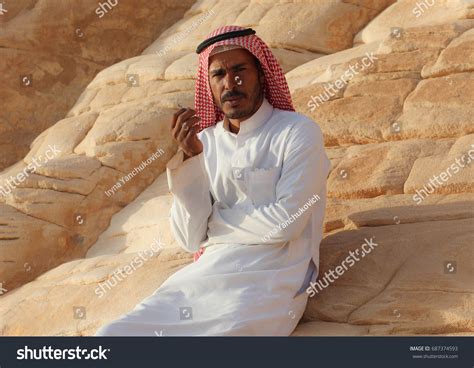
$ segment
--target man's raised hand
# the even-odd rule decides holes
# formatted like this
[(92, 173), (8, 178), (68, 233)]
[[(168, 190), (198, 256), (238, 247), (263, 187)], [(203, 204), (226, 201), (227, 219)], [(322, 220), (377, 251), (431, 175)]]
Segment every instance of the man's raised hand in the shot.
[(199, 154), (203, 151), (203, 145), (197, 136), (199, 129), (199, 122), (201, 119), (195, 115), (195, 110), (188, 108), (182, 108), (173, 115), (171, 126), (171, 134), (180, 147), (181, 147), (185, 154), (184, 160)]

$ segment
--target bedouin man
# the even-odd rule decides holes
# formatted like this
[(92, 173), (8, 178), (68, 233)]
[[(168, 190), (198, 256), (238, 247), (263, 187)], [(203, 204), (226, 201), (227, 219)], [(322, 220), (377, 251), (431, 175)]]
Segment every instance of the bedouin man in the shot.
[(168, 336), (245, 335), (288, 336), (294, 330), (306, 307), (308, 296), (306, 289), (318, 275), (319, 251), (326, 198), (326, 180), (331, 166), (324, 149), (322, 133), (318, 125), (307, 117), (294, 111), (288, 86), (281, 68), (268, 46), (250, 29), (237, 26), (223, 26), (212, 32), (197, 48), (199, 63), (195, 92), (195, 109), (183, 108), (176, 112), (170, 124), (171, 133), (180, 148), (167, 165), (168, 186), (174, 197), (170, 215), (173, 234), (182, 248), (195, 253), (196, 261), (174, 273), (150, 296), (121, 318), (101, 328), (96, 335), (143, 336)]

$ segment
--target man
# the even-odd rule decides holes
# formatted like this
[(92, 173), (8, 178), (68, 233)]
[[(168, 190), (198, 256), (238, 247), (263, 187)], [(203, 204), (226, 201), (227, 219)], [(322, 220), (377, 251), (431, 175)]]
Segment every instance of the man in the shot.
[(180, 148), (167, 165), (168, 185), (174, 197), (170, 215), (172, 230), (179, 244), (188, 251), (203, 253), (198, 260), (175, 273), (130, 313), (102, 329), (98, 335), (152, 335), (158, 331), (164, 336), (177, 335), (289, 335), (295, 328), (305, 309), (308, 297), (306, 287), (316, 279), (326, 195), (326, 179), (331, 165), (324, 151), (322, 134), (317, 124), (303, 115), (294, 112), (288, 87), (281, 68), (270, 50), (253, 30), (235, 26), (217, 28), (198, 48), (199, 67), (196, 85), (195, 110), (183, 108), (176, 113), (171, 124), (171, 133)]

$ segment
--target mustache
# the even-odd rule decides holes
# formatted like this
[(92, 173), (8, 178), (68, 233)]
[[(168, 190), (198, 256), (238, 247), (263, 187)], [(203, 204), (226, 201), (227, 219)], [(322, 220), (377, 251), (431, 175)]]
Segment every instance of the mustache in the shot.
[(228, 100), (229, 99), (236, 97), (246, 97), (246, 95), (244, 93), (236, 91), (232, 92), (229, 92), (223, 95), (221, 99), (222, 102), (224, 102)]

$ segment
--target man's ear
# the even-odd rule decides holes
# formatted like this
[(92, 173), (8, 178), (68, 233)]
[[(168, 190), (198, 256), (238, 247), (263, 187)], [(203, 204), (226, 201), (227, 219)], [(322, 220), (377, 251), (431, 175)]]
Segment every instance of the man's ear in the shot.
[(262, 83), (264, 82), (264, 74), (263, 69), (260, 63), (260, 62), (256, 56), (253, 56), (254, 61), (257, 71), (259, 82)]
[(265, 81), (265, 76), (263, 71), (260, 67), (259, 69), (259, 80), (262, 85), (264, 85)]
[(259, 69), (258, 75), (259, 83), (261, 87), (261, 90), (264, 91), (265, 89), (265, 76), (263, 70)]
[(257, 60), (257, 67), (259, 82), (263, 85), (264, 85), (265, 77), (263, 70), (260, 63)]

